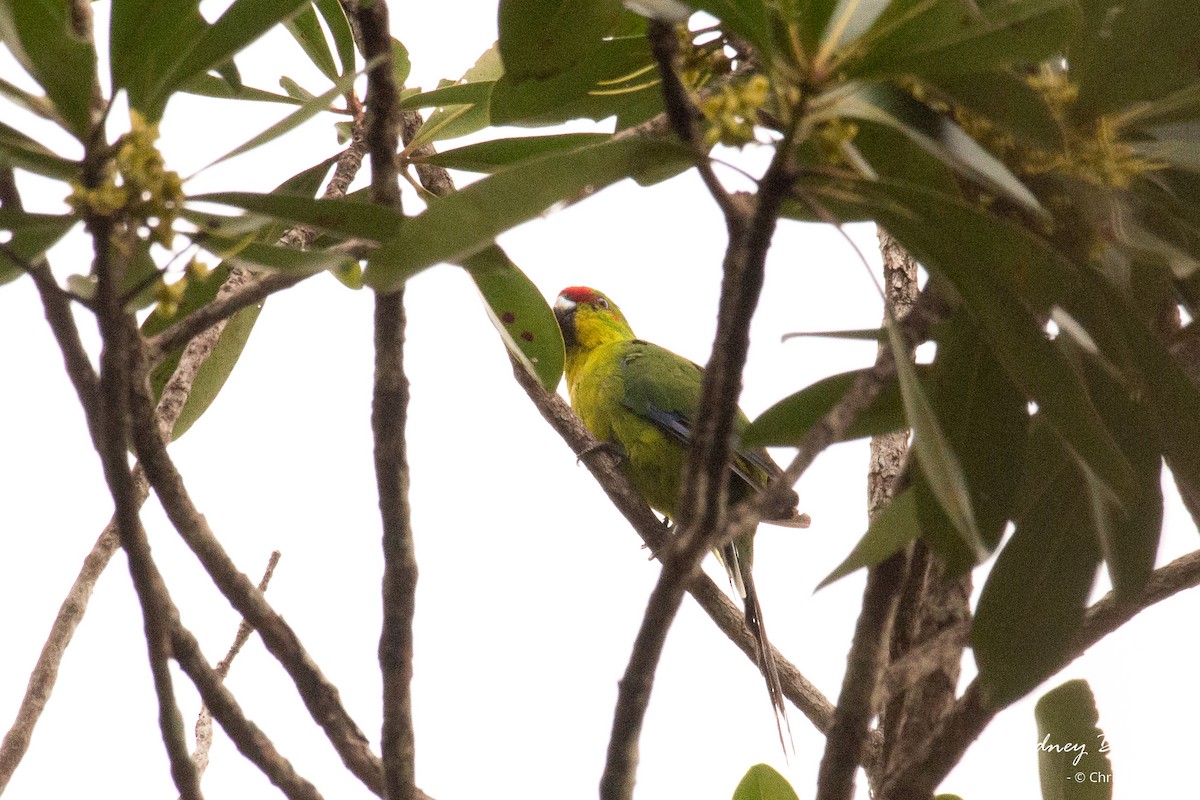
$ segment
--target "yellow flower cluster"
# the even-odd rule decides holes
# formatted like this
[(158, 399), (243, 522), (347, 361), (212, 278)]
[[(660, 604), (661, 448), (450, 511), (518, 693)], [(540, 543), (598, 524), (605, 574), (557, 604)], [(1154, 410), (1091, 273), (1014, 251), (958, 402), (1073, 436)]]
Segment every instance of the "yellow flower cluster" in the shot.
[(726, 85), (719, 91), (701, 101), (700, 107), (710, 125), (705, 135), (706, 144), (710, 147), (718, 143), (738, 147), (755, 140), (754, 129), (758, 113), (770, 95), (770, 83), (764, 75), (754, 75), (746, 80)]
[(181, 178), (176, 172), (165, 169), (163, 158), (154, 145), (158, 137), (157, 124), (150, 124), (134, 109), (131, 113), (131, 130), (121, 138), (105, 179), (99, 186), (89, 189), (75, 182), (67, 202), (77, 214), (111, 217), (121, 216), (135, 229), (147, 228), (149, 241), (170, 248), (173, 240), (173, 226), (184, 198)]

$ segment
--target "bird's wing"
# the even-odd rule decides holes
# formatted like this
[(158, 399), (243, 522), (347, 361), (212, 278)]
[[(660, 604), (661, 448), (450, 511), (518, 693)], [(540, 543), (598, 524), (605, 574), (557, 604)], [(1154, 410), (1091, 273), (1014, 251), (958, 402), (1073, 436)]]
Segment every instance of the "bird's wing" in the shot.
[[(701, 393), (702, 368), (691, 361), (659, 346), (635, 339), (626, 347), (622, 357), (624, 384), (623, 404), (632, 411), (646, 419), (685, 447), (690, 446)], [(764, 449), (738, 448), (734, 459), (733, 472), (750, 487), (760, 490), (779, 469)], [(745, 415), (739, 410), (735, 424), (739, 433), (749, 424)]]
[[(659, 346), (640, 340), (632, 340), (625, 345), (621, 357), (621, 370), (623, 377), (623, 405), (651, 423), (686, 448), (691, 444), (701, 394), (702, 368), (693, 362)], [(764, 448), (746, 448), (738, 446), (731, 466), (733, 474), (751, 491), (760, 491), (781, 470)], [(795, 511), (794, 499), (788, 509), (780, 508), (767, 515), (766, 521), (790, 527), (808, 527), (808, 516)], [(736, 430), (740, 434), (750, 422), (739, 408), (735, 422)]]

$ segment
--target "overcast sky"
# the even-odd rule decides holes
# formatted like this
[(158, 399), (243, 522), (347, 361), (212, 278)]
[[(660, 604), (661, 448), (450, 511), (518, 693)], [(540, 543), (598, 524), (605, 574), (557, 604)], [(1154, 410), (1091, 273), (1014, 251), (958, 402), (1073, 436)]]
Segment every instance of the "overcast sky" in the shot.
[[(439, 800), (515, 796), (536, 800), (595, 795), (617, 687), (658, 565), (512, 380), (508, 361), (470, 281), (456, 268), (442, 265), (414, 278), (407, 293), (413, 523), (420, 569), (414, 678), (418, 784)], [(376, 660), (381, 562), (369, 423), (372, 297), (320, 275), (269, 301), (238, 367), (209, 413), (172, 448), (190, 491), (239, 567), (256, 579), (274, 548), (284, 554), (267, 597), (298, 632), (367, 735), (378, 741), (380, 685)], [(0, 287), (0, 608), (0, 726), (8, 726), (58, 604), (112, 510), (95, 453), (29, 279)], [(700, 183), (690, 174), (646, 190), (627, 182), (504, 235), (500, 242), (550, 300), (567, 285), (595, 285), (619, 303), (637, 334), (703, 363), (711, 345), (724, 235), (721, 221)], [(1173, 796), (1191, 752), (1198, 698), (1190, 647), (1200, 602), (1195, 591), (1152, 608), (995, 721), (941, 788), (974, 800), (1037, 796), (1033, 698), (1070, 677), (1090, 680), (1113, 751), (1118, 797)], [(27, 756), (8, 789), (12, 798), (67, 796), (175, 797), (159, 738), (140, 615), (121, 553), (102, 577)], [(784, 761), (758, 670), (687, 600), (668, 641), (642, 738), (639, 798), (726, 798), (750, 764), (769, 761), (811, 798), (823, 741), (795, 708), (790, 713), (797, 754)], [(836, 446), (818, 458), (797, 487), (814, 524), (804, 531), (764, 527), (757, 538), (756, 579), (773, 641), (832, 699), (836, 697), (862, 588), (861, 573), (814, 594), (812, 589), (842, 558), (865, 529), (865, 442)], [(882, 310), (873, 280), (844, 239), (829, 227), (784, 223), (775, 239), (762, 305), (755, 318), (742, 404), (751, 417), (813, 380), (872, 362), (874, 345), (809, 338), (780, 343), (783, 332), (874, 327)], [(345, 772), (300, 703), (289, 680), (255, 637), (236, 662), (228, 682), (248, 713), (327, 798), (366, 798), (370, 793)], [(494, 3), (393, 3), (393, 27), (412, 53), (414, 87), (461, 74), (495, 38)], [(286, 109), (177, 98), (161, 126), (168, 167), (189, 174), (286, 113)], [(214, 663), (224, 654), (239, 621), (150, 500), (144, 513), (154, 551), (182, 614)], [(200, 176), (187, 190), (265, 189), (338, 150), (330, 118), (319, 118), (284, 140)], [(271, 35), (238, 61), (248, 84), (275, 90), (281, 70), (317, 94), (327, 88), (286, 35)], [(275, 797), (279, 794), (218, 733), (204, 787), (211, 797)], [(1161, 563), (1196, 548), (1196, 535), (1170, 485)], [(79, 235), (50, 254), (59, 277), (87, 270), (88, 241)], [(61, 211), (62, 187), (21, 177), (28, 206)], [(878, 269), (873, 227), (859, 224), (847, 230)], [(199, 706), (187, 680), (176, 672), (181, 705), (190, 725)], [(4, 52), (0, 76), (16, 83), (24, 78)], [(68, 139), (46, 132), (44, 142), (77, 156)], [(20, 128), (26, 118), (4, 103), (0, 115)], [(94, 351), (94, 326), (85, 312), (77, 316)], [(106, 3), (97, 3), (97, 25), (106, 25)]]

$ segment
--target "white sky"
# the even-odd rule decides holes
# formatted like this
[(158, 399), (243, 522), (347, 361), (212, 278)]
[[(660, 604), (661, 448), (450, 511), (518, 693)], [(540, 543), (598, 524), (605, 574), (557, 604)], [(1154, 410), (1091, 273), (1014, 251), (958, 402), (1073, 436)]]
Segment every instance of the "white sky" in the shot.
[[(413, 519), (420, 567), (414, 688), (419, 786), (439, 800), (485, 797), (584, 798), (596, 792), (619, 678), (657, 571), (626, 524), (512, 381), (507, 360), (470, 281), (455, 267), (438, 267), (412, 280), (407, 297)], [(367, 735), (378, 740), (379, 527), (370, 449), (371, 297), (321, 275), (269, 301), (240, 363), (214, 407), (172, 450), (197, 501), (240, 568), (257, 580), (272, 548), (284, 552), (268, 597), (296, 629)], [(74, 396), (29, 280), (0, 287), (0, 526), (5, 556), (0, 561), (0, 727), (9, 725), (51, 619), (112, 508)], [(567, 284), (596, 285), (619, 302), (638, 334), (703, 363), (711, 345), (724, 236), (721, 221), (698, 181), (691, 174), (647, 190), (628, 182), (505, 235), (500, 242), (551, 300)], [(8, 788), (11, 798), (71, 796), (174, 798), (158, 733), (140, 613), (119, 553), (97, 588), (28, 755)], [(796, 756), (783, 761), (758, 670), (688, 600), (669, 639), (643, 735), (637, 793), (640, 798), (726, 798), (749, 765), (766, 760), (790, 778), (801, 797), (812, 797), (823, 740), (793, 708)], [(831, 699), (836, 696), (862, 587), (861, 573), (813, 595), (813, 589), (864, 531), (866, 444), (839, 445), (820, 457), (797, 487), (814, 526), (806, 532), (764, 527), (758, 536), (757, 579), (772, 639)], [(1033, 695), (1074, 676), (1091, 681), (1113, 750), (1118, 797), (1171, 796), (1192, 749), (1189, 726), (1199, 706), (1189, 643), (1200, 602), (1195, 591), (1147, 611)], [(781, 397), (823, 376), (871, 363), (874, 346), (818, 339), (778, 341), (784, 331), (875, 327), (881, 306), (870, 278), (844, 240), (829, 228), (785, 222), (778, 234), (756, 322), (742, 405), (752, 417)], [(371, 796), (343, 767), (303, 708), (285, 674), (254, 638), (236, 662), (228, 681), (249, 714), (327, 798)], [(412, 51), (412, 86), (458, 76), (495, 38), (494, 3), (464, 2), (393, 4), (393, 29)], [(1037, 796), (1036, 732), (1031, 697), (1002, 713), (941, 788), (974, 800)], [(286, 108), (175, 99), (161, 129), (168, 166), (186, 175), (286, 113)], [(151, 501), (144, 512), (155, 554), (184, 617), (213, 663), (223, 655), (239, 622)], [(322, 117), (278, 143), (202, 175), (188, 190), (265, 189), (337, 150), (330, 119)], [(238, 62), (248, 83), (274, 90), (281, 70), (318, 93), (325, 88), (286, 35), (272, 35)], [(211, 798), (279, 796), (218, 730), (204, 787)], [(1196, 548), (1195, 533), (1170, 486), (1161, 562)], [(59, 276), (86, 271), (87, 241), (78, 237), (51, 253)], [(29, 207), (60, 210), (61, 189), (22, 176)], [(175, 672), (185, 719), (194, 720), (198, 702), (185, 677)], [(850, 234), (877, 261), (871, 226), (851, 226)], [(47, 132), (44, 141), (74, 156), (66, 140)], [(4, 118), (21, 128), (26, 118), (5, 104)], [(4, 53), (0, 76), (22, 78)], [(84, 313), (79, 320), (93, 346), (94, 327)]]

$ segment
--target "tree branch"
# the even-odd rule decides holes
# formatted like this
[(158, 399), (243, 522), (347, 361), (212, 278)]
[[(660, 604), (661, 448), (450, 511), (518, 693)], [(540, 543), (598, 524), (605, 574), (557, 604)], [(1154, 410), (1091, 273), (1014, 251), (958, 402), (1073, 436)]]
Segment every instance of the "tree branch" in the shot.
[(141, 606), (151, 671), (159, 705), (159, 724), (175, 784), (183, 800), (199, 800), (202, 796), (195, 767), (188, 754), (181, 715), (174, 696), (170, 670), (172, 611), (166, 587), (154, 564), (147, 539), (139, 517), (139, 508), (126, 454), (131, 431), (128, 387), (132, 376), (132, 351), (140, 345), (133, 319), (125, 314), (121, 292), (125, 264), (113, 253), (126, 248), (115, 241), (121, 234), (111, 218), (89, 213), (88, 227), (93, 236), (95, 252), (94, 272), (97, 278), (96, 305), (102, 343), (100, 379), (100, 436), (94, 440), (115, 507), (118, 538), (127, 555), (130, 574)]
[[(384, 571), (382, 585), (383, 615), (378, 652), (383, 688), (383, 718), (381, 742), (385, 795), (388, 800), (410, 800), (415, 797), (415, 736), (412, 717), (413, 631), (418, 573), (409, 506), (409, 474), (406, 451), (408, 392), (403, 350), (406, 320), (403, 289), (389, 294), (376, 294), (374, 322), (375, 371), (371, 421), (374, 441), (374, 459), (383, 532)], [(365, 138), (371, 161), (371, 197), (374, 202), (402, 212), (401, 196), (395, 159), (399, 141), (398, 90), (394, 78), (388, 6), (385, 0), (356, 4), (360, 48), (365, 59), (376, 64), (368, 73)]]
[[(889, 776), (879, 796), (885, 800), (922, 800), (929, 797), (995, 715), (1009, 704), (990, 708), (984, 703), (982, 688), (977, 678), (968, 687), (936, 732), (912, 759), (901, 765)], [(1127, 602), (1119, 603), (1111, 592), (1089, 608), (1068, 652), (1059, 664), (1047, 670), (1047, 678), (1064, 668), (1098, 642), (1148, 607), (1162, 601), (1183, 590), (1200, 585), (1200, 549), (1181, 557), (1154, 571), (1139, 596)]]
[(149, 389), (144, 380), (134, 386), (134, 445), (147, 476), (172, 524), (203, 565), (217, 587), (230, 603), (260, 634), (266, 647), (289, 674), (312, 717), (321, 727), (348, 769), (375, 793), (382, 794), (382, 769), (379, 761), (370, 750), (367, 739), (342, 706), (337, 688), (325, 677), (306, 651), (293, 630), (274, 610), (253, 583), (236, 567), (192, 501), (162, 439), (151, 423)]

